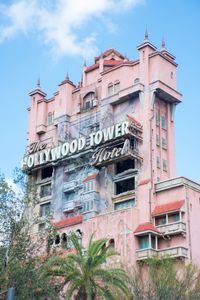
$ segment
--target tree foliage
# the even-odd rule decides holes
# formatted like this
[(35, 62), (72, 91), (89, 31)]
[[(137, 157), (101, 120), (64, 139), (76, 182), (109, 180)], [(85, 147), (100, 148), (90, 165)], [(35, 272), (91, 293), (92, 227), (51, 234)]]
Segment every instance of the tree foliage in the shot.
[(35, 254), (38, 253), (43, 241), (42, 237), (36, 241), (33, 241), (31, 234), (31, 227), (33, 224), (28, 221), (27, 216), (28, 207), (33, 207), (34, 203), (31, 199), (34, 199), (36, 204), (36, 193), (31, 182), (25, 181), (23, 175), (19, 174), (20, 178), (20, 190), (15, 186), (9, 185), (4, 176), (0, 175), (0, 298), (5, 299), (5, 295), (3, 292), (7, 290), (10, 287), (15, 287), (16, 291), (16, 295), (15, 300), (40, 299), (45, 295), (51, 295), (51, 299), (56, 299), (55, 290), (49, 282), (48, 278), (41, 277), (41, 268), (43, 264), (42, 260), (38, 258)]
[(105, 266), (105, 262), (111, 257), (117, 254), (112, 248), (106, 246), (107, 239), (93, 240), (93, 235), (91, 238), (86, 252), (79, 241), (78, 237), (74, 234), (72, 234), (71, 239), (75, 249), (76, 253), (71, 253), (64, 257), (54, 257), (46, 263), (45, 270), (45, 274), (51, 277), (60, 276), (63, 280), (63, 285), (67, 286), (66, 299), (72, 299), (72, 295), (78, 300), (88, 300), (97, 299), (97, 296), (101, 296), (104, 299), (114, 300), (116, 294), (121, 295), (120, 299), (127, 299), (128, 293), (128, 277), (125, 271), (120, 268), (110, 268)]

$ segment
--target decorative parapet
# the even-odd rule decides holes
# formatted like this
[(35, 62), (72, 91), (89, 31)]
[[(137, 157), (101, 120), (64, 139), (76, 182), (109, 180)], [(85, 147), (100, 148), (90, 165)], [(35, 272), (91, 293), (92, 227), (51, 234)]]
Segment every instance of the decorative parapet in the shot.
[(136, 260), (139, 261), (148, 259), (154, 257), (159, 257), (166, 258), (164, 257), (177, 258), (187, 258), (188, 256), (188, 249), (184, 247), (174, 247), (170, 248), (157, 250), (151, 248), (147, 249), (137, 250), (136, 253)]
[(172, 235), (182, 233), (180, 234), (185, 234), (186, 232), (186, 224), (183, 222), (176, 222), (178, 223), (167, 224), (156, 226), (163, 235)]

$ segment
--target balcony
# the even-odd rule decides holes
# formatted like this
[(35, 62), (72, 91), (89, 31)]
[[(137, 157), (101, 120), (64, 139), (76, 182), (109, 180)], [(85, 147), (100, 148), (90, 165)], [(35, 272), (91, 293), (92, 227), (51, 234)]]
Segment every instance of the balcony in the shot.
[(168, 256), (172, 258), (187, 258), (188, 256), (188, 249), (184, 247), (172, 247), (174, 248), (162, 249), (164, 250), (159, 250), (159, 255), (158, 253), (159, 257), (161, 257)]
[(76, 208), (78, 208), (82, 206), (81, 201), (67, 201), (69, 202), (65, 202), (63, 205), (63, 212), (68, 212), (72, 211)]
[(78, 187), (79, 184), (78, 183), (76, 180), (72, 180), (74, 181), (64, 182), (63, 187), (63, 191), (66, 193), (74, 191), (74, 189)]
[(180, 247), (175, 247), (164, 249), (156, 250), (151, 248), (147, 249), (137, 250), (136, 253), (136, 260), (139, 261), (147, 259), (154, 257), (158, 257), (163, 258), (167, 257), (174, 258), (187, 258), (188, 256), (188, 249), (184, 247), (178, 246)]
[(117, 93), (107, 98), (106, 100), (109, 104), (113, 105), (117, 105), (125, 101), (126, 101), (132, 97), (135, 97), (140, 94), (139, 93), (144, 91), (144, 85), (140, 83), (138, 83), (131, 86), (121, 90)]
[(183, 234), (183, 236), (186, 232), (186, 224), (183, 222), (177, 222), (175, 223), (174, 223), (165, 224), (161, 225), (155, 227), (158, 228), (161, 233), (161, 234), (166, 235), (170, 235)]
[(150, 248), (149, 249), (145, 249), (137, 250), (136, 253), (136, 260), (138, 261), (148, 259), (158, 255), (158, 251), (154, 249)]

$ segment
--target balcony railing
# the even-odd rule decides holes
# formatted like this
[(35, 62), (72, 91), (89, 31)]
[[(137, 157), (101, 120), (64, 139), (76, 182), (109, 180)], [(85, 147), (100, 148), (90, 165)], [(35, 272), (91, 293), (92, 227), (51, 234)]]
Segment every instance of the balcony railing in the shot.
[(157, 250), (150, 248), (149, 249), (145, 249), (137, 250), (136, 255), (136, 260), (142, 260), (154, 257), (155, 256), (157, 256)]
[(74, 209), (82, 206), (81, 201), (79, 201), (75, 200), (77, 201), (72, 200), (74, 201), (69, 201), (64, 203), (63, 206), (63, 212), (67, 212), (75, 210)]
[(69, 192), (73, 191), (77, 186), (78, 188), (79, 183), (78, 185), (78, 182), (75, 180), (67, 182), (66, 182), (63, 184), (63, 188), (64, 192)]
[(154, 257), (154, 256), (161, 257), (181, 258), (187, 258), (188, 256), (188, 249), (184, 247), (171, 247), (173, 248), (162, 249), (156, 250), (151, 248), (147, 249), (137, 250), (136, 253), (136, 260), (138, 261), (143, 260)]
[(172, 235), (180, 233), (184, 234), (185, 232), (186, 234), (186, 224), (183, 222), (178, 222), (174, 223), (170, 223), (156, 226), (162, 234), (167, 235)]
[(188, 257), (188, 249), (184, 247), (171, 247), (173, 248), (162, 249), (164, 250), (159, 250), (159, 257), (167, 256), (172, 257), (186, 257), (184, 258)]

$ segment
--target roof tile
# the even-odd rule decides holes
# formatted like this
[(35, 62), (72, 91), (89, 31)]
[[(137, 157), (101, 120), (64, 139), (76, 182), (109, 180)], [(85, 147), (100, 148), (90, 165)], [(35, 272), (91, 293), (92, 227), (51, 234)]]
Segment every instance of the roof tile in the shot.
[(136, 233), (148, 231), (152, 231), (156, 233), (160, 234), (159, 230), (151, 223), (143, 223), (145, 224), (140, 224), (136, 229), (134, 233)]
[(53, 223), (53, 227), (54, 226), (58, 228), (65, 227), (81, 223), (83, 222), (83, 217), (82, 215), (79, 215), (69, 218), (64, 219)]
[(185, 201), (186, 200), (178, 200), (176, 201), (156, 206), (153, 212), (152, 213), (153, 216), (158, 215), (172, 211), (180, 210), (183, 205)]

